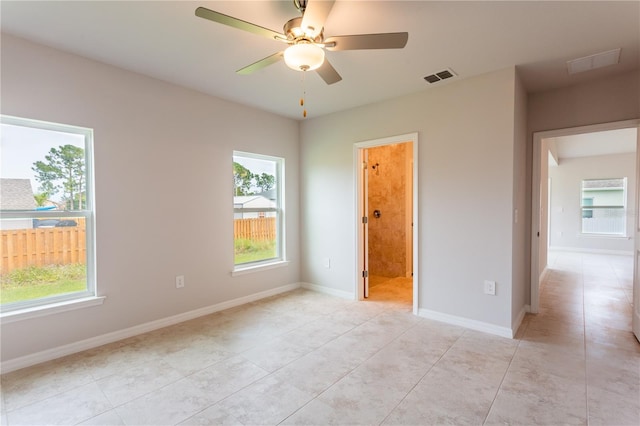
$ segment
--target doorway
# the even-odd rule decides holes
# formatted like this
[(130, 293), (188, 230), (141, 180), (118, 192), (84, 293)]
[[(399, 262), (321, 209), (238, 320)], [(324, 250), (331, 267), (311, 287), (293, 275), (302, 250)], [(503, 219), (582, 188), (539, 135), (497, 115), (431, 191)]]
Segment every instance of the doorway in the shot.
[(382, 301), (405, 305), (417, 313), (417, 226), (415, 219), (417, 215), (417, 172), (414, 166), (414, 160), (417, 156), (417, 133), (357, 143), (355, 147), (357, 193), (357, 230), (356, 237), (358, 252), (356, 283), (358, 299)]
[(638, 275), (639, 222), (638, 209), (639, 202), (637, 186), (638, 178), (638, 133), (639, 119), (620, 122), (543, 132), (534, 134), (533, 180), (532, 195), (531, 312), (539, 313), (540, 286), (550, 271), (548, 267), (555, 251), (574, 251), (585, 253), (606, 254), (634, 254), (633, 311), (634, 332), (638, 335), (640, 322), (640, 293)]

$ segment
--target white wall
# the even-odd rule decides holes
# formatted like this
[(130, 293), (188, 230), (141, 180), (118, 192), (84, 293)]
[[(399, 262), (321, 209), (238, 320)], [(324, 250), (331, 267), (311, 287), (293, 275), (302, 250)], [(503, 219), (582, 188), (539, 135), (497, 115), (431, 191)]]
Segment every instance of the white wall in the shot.
[[(2, 34), (1, 57), (2, 97), (1, 112), (5, 114), (93, 128), (95, 140), (95, 171), (97, 231), (97, 258), (98, 294), (108, 296), (104, 305), (3, 325), (1, 331), (3, 361), (52, 348), (207, 306), (299, 282), (298, 150), (299, 124), (295, 121), (219, 99)], [(231, 278), (233, 259), (232, 150), (239, 150), (284, 157), (286, 164), (286, 224), (290, 266)], [(174, 276), (184, 274), (187, 286), (180, 290), (175, 289)], [(228, 200), (228, 205), (220, 204), (220, 200)]]
[[(419, 306), (421, 310), (474, 320), (510, 329), (512, 320), (512, 261), (514, 189), (514, 135), (515, 69), (511, 68), (451, 83), (419, 93), (305, 121), (301, 126), (301, 154), (302, 186), (301, 197), (303, 252), (302, 281), (353, 294), (355, 289), (356, 270), (354, 160), (353, 143), (414, 132), (419, 132), (419, 157), (415, 161), (419, 176), (419, 294)], [(497, 282), (497, 296), (483, 295), (483, 282), (486, 278)], [(331, 269), (323, 268), (323, 258), (331, 258)]]
[(635, 165), (636, 157), (635, 153), (621, 154), (579, 158), (561, 159), (558, 166), (549, 167), (549, 174), (551, 178), (550, 236), (549, 241), (550, 248), (589, 250), (601, 250), (618, 252), (633, 253), (634, 241), (630, 238), (621, 238), (590, 235), (586, 236), (581, 234), (581, 223), (580, 192), (582, 180), (589, 179), (627, 177), (627, 205), (630, 209), (627, 218), (627, 233), (628, 237), (633, 237), (633, 217), (635, 202)]

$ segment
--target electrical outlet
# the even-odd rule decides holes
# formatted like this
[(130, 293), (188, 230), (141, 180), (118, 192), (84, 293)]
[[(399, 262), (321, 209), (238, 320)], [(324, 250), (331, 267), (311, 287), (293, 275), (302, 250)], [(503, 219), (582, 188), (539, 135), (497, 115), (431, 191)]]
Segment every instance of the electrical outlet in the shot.
[(185, 279), (183, 275), (179, 275), (181, 276), (176, 276), (175, 280), (176, 288), (183, 288), (185, 285)]
[(330, 258), (324, 258), (323, 260), (323, 264), (326, 269), (330, 269), (331, 265)]
[(488, 295), (495, 295), (496, 293), (496, 282), (494, 281), (485, 280), (484, 283), (484, 293)]

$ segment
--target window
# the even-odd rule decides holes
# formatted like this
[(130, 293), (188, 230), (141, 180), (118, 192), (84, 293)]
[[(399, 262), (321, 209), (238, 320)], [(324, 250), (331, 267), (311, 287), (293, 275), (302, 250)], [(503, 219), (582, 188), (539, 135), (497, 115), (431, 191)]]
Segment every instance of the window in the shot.
[(0, 220), (1, 250), (0, 281), (1, 285), (0, 300), (2, 311), (7, 312), (93, 296), (95, 291), (93, 219), (92, 130), (7, 116), (1, 116)]
[(615, 179), (599, 179), (583, 180), (581, 189), (582, 233), (589, 234), (618, 235), (626, 235), (626, 178), (617, 178)]
[(283, 193), (284, 159), (274, 157), (242, 152), (233, 152), (233, 175), (234, 185), (233, 190), (234, 218), (234, 262), (237, 270), (253, 266), (264, 265), (282, 261), (285, 259), (283, 239)]

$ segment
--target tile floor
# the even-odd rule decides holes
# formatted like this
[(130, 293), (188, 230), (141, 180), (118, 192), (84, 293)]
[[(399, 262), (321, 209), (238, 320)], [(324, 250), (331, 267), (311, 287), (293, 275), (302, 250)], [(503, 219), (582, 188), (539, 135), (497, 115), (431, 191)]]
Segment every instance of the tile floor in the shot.
[[(382, 300), (385, 286), (379, 287), (374, 300), (357, 303), (303, 290), (296, 291), (184, 323), (2, 376), (2, 425), (77, 424), (94, 425), (389, 424), (426, 425), (437, 424), (543, 424), (640, 425), (640, 345), (630, 333), (631, 258), (557, 252), (551, 259), (551, 271), (541, 290), (541, 313), (526, 317), (516, 339), (506, 339), (412, 316), (408, 294), (391, 301)], [(399, 290), (388, 283), (387, 293), (398, 296)]]

